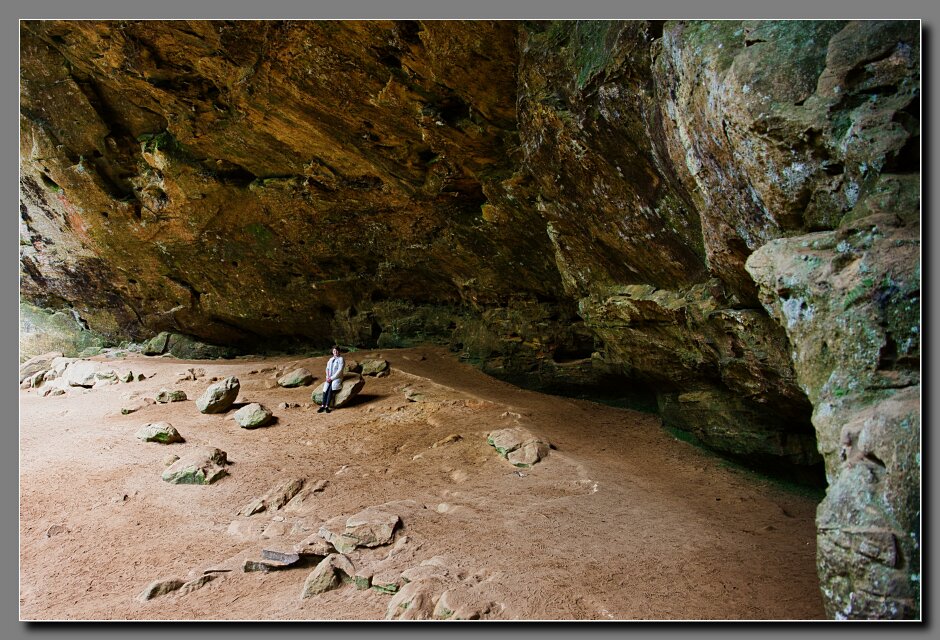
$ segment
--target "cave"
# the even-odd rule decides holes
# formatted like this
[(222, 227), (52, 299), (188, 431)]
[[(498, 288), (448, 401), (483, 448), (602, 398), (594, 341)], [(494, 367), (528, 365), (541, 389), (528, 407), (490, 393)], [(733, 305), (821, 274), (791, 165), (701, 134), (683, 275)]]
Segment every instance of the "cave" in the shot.
[[(920, 24), (909, 20), (288, 21), (24, 20), (20, 24), (20, 284), (21, 614), (30, 619), (365, 619), (610, 620), (754, 619), (917, 620), (921, 618), (920, 249)], [(60, 586), (68, 597), (44, 598), (59, 569), (42, 550), (61, 544), (74, 559), (98, 545), (59, 465), (74, 469), (108, 541), (135, 539), (115, 554), (124, 569), (110, 582), (84, 573)], [(181, 535), (176, 558), (156, 550), (155, 526)], [(210, 453), (185, 474), (170, 473), (204, 449)], [(98, 599), (72, 606), (83, 594), (90, 580)], [(330, 373), (334, 345), (343, 359), (342, 373)]]

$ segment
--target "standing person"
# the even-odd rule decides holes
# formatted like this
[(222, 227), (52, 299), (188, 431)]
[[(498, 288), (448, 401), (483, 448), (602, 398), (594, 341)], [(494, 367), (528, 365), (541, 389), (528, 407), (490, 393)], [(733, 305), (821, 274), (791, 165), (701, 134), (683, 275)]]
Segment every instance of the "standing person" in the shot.
[(318, 409), (318, 413), (324, 412), (328, 413), (331, 411), (330, 407), (330, 403), (334, 393), (340, 389), (342, 385), (343, 373), (345, 365), (344, 359), (340, 354), (340, 348), (335, 344), (332, 348), (332, 356), (326, 366), (326, 381), (324, 384), (323, 405)]

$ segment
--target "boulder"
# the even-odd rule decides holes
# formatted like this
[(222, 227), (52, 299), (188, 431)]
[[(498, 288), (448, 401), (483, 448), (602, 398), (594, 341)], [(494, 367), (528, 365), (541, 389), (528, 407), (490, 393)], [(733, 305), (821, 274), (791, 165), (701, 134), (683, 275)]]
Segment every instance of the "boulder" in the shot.
[(303, 478), (285, 479), (260, 497), (255, 499), (239, 512), (242, 516), (250, 516), (266, 510), (277, 510), (286, 504), (303, 488), (305, 481)]
[(62, 352), (58, 351), (54, 351), (35, 356), (22, 363), (19, 367), (19, 381), (21, 382), (25, 379), (40, 372), (43, 372), (51, 368), (53, 360), (63, 356)]
[[(345, 374), (343, 380), (341, 389), (334, 392), (331, 402), (333, 408), (339, 408), (349, 403), (351, 399), (360, 393), (365, 384), (363, 377), (358, 374)], [(324, 396), (323, 385), (318, 385), (317, 389), (313, 391), (311, 397), (314, 402), (321, 406)]]
[(495, 448), (497, 452), (515, 466), (522, 467), (528, 467), (533, 465), (546, 457), (550, 449), (550, 444), (543, 442), (528, 431), (521, 428), (509, 428), (491, 432), (487, 437), (487, 442)]
[(361, 374), (364, 376), (368, 375), (377, 376), (389, 369), (389, 363), (385, 360), (378, 359), (374, 360), (363, 360)]
[(96, 375), (102, 368), (101, 364), (88, 360), (74, 360), (67, 365), (62, 374), (62, 377), (68, 386), (93, 387), (99, 378)]
[(201, 396), (196, 401), (196, 405), (200, 412), (208, 414), (221, 413), (226, 411), (235, 401), (240, 390), (240, 384), (238, 378), (232, 376), (209, 386)]
[(182, 390), (173, 390), (161, 389), (155, 397), (157, 403), (165, 403), (178, 402), (187, 400), (187, 394)]
[(251, 403), (242, 407), (234, 413), (234, 417), (237, 423), (243, 428), (248, 429), (252, 429), (264, 426), (271, 422), (273, 415), (271, 411), (259, 403)]
[(148, 442), (156, 442), (164, 444), (179, 443), (186, 441), (171, 424), (167, 422), (157, 422), (143, 425), (135, 434), (138, 439)]
[(227, 462), (227, 456), (225, 452), (213, 447), (201, 447), (182, 457), (165, 470), (161, 476), (164, 481), (174, 484), (210, 484), (227, 474), (226, 466)]
[(306, 368), (298, 368), (281, 377), (277, 380), (277, 384), (282, 387), (291, 388), (302, 386), (306, 386), (312, 383), (315, 378)]
[(357, 540), (357, 546), (374, 547), (389, 543), (393, 538), (395, 529), (401, 523), (400, 516), (377, 507), (369, 507), (347, 519), (344, 534), (347, 538), (353, 538)]

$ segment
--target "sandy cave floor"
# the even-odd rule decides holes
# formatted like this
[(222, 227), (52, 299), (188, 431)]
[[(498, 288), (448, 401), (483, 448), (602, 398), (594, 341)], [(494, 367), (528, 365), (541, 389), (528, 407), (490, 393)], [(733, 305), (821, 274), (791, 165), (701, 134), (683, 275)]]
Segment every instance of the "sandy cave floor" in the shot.
[[(424, 348), (352, 353), (346, 357), (360, 361), (376, 356), (390, 361), (391, 376), (371, 378), (351, 406), (319, 415), (309, 397), (313, 387), (279, 388), (274, 380), (296, 366), (306, 366), (322, 384), (326, 358), (257, 357), (202, 362), (134, 355), (109, 362), (118, 370), (150, 375), (146, 380), (42, 398), (36, 390), (20, 390), (20, 619), (29, 620), (383, 620), (392, 596), (350, 584), (303, 600), (299, 596), (310, 566), (261, 573), (241, 571), (244, 559), (260, 559), (262, 548), (285, 549), (314, 533), (324, 521), (390, 501), (415, 500), (396, 535), (411, 566), (435, 558), (449, 569), (447, 588), (463, 593), (484, 619), (599, 620), (822, 619), (824, 614), (815, 568), (815, 500), (733, 468), (663, 431), (657, 416), (523, 390), (488, 377), (442, 349)], [(254, 431), (240, 428), (228, 413), (201, 415), (193, 402), (215, 377), (231, 375), (242, 382), (238, 403), (258, 401), (275, 411), (277, 423)], [(219, 447), (229, 455), (229, 475), (209, 486), (169, 484), (160, 479), (166, 457), (200, 445)], [(555, 446), (545, 460), (525, 470), (514, 467), (485, 442), (491, 430), (521, 426)], [(327, 484), (297, 507), (241, 517), (239, 510), (287, 477)], [(151, 581), (166, 578), (192, 579), (213, 568), (229, 569), (198, 590), (141, 601), (137, 597)], [(142, 424), (168, 420), (187, 440), (179, 444), (144, 443), (133, 436)], [(189, 401), (145, 406), (128, 416), (120, 409), (163, 389), (184, 389)], [(358, 566), (385, 558), (391, 546), (349, 554)], [(178, 382), (178, 374), (192, 367), (205, 370), (205, 378)], [(419, 403), (406, 399), (408, 389), (424, 394)], [(278, 410), (282, 402), (312, 405)], [(432, 447), (453, 434), (461, 438)]]

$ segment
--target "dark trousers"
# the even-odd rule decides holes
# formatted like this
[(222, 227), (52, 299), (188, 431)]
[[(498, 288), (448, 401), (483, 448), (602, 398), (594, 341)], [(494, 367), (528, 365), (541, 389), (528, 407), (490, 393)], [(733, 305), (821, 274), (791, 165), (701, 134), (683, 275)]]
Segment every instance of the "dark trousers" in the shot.
[(329, 407), (333, 396), (332, 384), (328, 384), (326, 389), (324, 393), (322, 407)]

